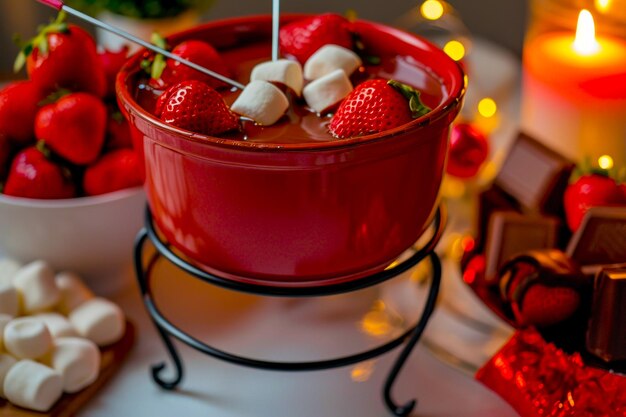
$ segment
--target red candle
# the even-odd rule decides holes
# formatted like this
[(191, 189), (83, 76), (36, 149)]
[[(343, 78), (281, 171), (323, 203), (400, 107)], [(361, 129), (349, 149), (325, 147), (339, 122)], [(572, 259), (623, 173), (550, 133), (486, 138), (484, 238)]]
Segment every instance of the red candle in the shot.
[(531, 134), (543, 140), (547, 145), (577, 162), (589, 156), (594, 162), (604, 155), (610, 156), (616, 166), (626, 167), (626, 40), (605, 36), (596, 37), (593, 19), (589, 11), (583, 10), (579, 16), (577, 32), (554, 32), (538, 36), (526, 43), (524, 53), (524, 78), (522, 108), (522, 127)]

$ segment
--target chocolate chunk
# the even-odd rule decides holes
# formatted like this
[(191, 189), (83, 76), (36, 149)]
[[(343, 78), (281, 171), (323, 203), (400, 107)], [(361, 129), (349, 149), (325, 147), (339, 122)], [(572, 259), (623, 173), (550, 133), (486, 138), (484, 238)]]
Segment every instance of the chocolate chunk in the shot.
[(619, 269), (605, 269), (599, 272), (595, 279), (594, 290), (594, 296), (591, 315), (588, 328), (586, 345), (589, 352), (607, 362), (626, 360), (626, 268)]
[(496, 276), (497, 272), (503, 264), (514, 256), (530, 250), (550, 249), (556, 247), (556, 239), (559, 222), (556, 218), (536, 215), (532, 216), (511, 212), (495, 212), (491, 217), (488, 231), (485, 255), (486, 259), (486, 266), (485, 275), (488, 279)]
[(572, 171), (575, 165), (570, 161), (524, 133), (520, 133), (517, 139), (512, 146), (502, 167), (495, 180), (495, 185), (514, 198), (522, 207), (525, 211), (534, 213), (538, 212), (561, 217), (563, 213), (563, 195)]
[(626, 264), (626, 207), (592, 207), (587, 212), (581, 225), (569, 243), (566, 253), (582, 267), (584, 272), (594, 274), (604, 266)]

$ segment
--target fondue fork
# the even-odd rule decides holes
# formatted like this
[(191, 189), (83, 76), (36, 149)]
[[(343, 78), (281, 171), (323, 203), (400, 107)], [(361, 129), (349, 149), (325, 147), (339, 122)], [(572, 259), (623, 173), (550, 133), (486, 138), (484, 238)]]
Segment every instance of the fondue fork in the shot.
[(35, 0), (41, 3), (51, 7), (59, 11), (63, 11), (71, 15), (139, 45), (145, 48), (169, 58), (228, 84), (238, 89), (242, 90), (246, 87), (238, 82), (190, 61), (180, 57), (162, 48), (156, 46), (126, 32), (83, 13), (64, 4), (63, 0)]

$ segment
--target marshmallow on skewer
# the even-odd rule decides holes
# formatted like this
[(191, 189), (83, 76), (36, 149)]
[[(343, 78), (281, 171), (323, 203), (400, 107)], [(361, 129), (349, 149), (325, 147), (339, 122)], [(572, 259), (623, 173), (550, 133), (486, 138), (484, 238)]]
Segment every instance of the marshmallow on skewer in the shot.
[(2, 258), (0, 261), (0, 285), (5, 282), (12, 283), (13, 278), (15, 274), (22, 266), (21, 264), (14, 260), (9, 258)]
[(75, 393), (92, 384), (97, 378), (99, 374), (101, 358), (99, 349), (94, 342), (82, 338), (68, 337), (55, 340), (55, 345), (52, 353), (50, 356), (50, 366), (62, 375), (63, 381), (63, 391), (67, 393)]
[(33, 318), (41, 321), (48, 329), (53, 338), (66, 337), (74, 337), (79, 335), (66, 317), (60, 314), (56, 313), (41, 313), (31, 316)]
[(36, 261), (21, 268), (15, 275), (13, 279), (13, 283), (21, 297), (24, 311), (28, 314), (40, 312), (55, 306), (58, 302), (60, 297), (60, 292), (55, 283), (54, 276), (54, 272), (47, 263), (40, 261)]
[(12, 356), (8, 354), (4, 354), (0, 353), (0, 398), (6, 398), (4, 392), (4, 380), (11, 367), (17, 363), (17, 359)]
[(19, 314), (19, 296), (17, 290), (11, 282), (7, 282), (0, 280), (0, 314), (6, 314), (14, 317)]
[(51, 333), (42, 321), (31, 317), (22, 317), (13, 320), (6, 325), (4, 329), (4, 344), (7, 351), (14, 356), (20, 359), (37, 359), (43, 357), (52, 349), (53, 341)]
[(61, 374), (42, 364), (29, 360), (21, 360), (11, 367), (6, 375), (3, 386), (5, 395), (8, 401), (18, 406), (41, 412), (47, 412), (61, 396), (63, 392), (63, 383)]
[(70, 313), (69, 319), (79, 335), (88, 339), (100, 346), (105, 346), (113, 343), (117, 341), (123, 336), (125, 329), (125, 321), (123, 312), (117, 305), (103, 298), (96, 297), (84, 303)]
[(90, 289), (86, 286), (78, 275), (70, 272), (61, 272), (56, 275), (55, 280), (56, 285), (61, 294), (58, 306), (58, 310), (62, 313), (66, 315), (83, 303), (94, 297), (94, 295)]
[(267, 81), (257, 80), (249, 83), (231, 106), (231, 110), (240, 115), (247, 117), (264, 126), (268, 126), (273, 124), (284, 115), (289, 106), (289, 101), (283, 92), (277, 87)]
[(337, 69), (342, 69), (348, 77), (358, 68), (363, 64), (361, 58), (351, 50), (334, 44), (327, 44), (316, 51), (306, 62), (304, 66), (304, 77), (309, 80), (314, 80), (332, 72)]
[(301, 96), (303, 85), (303, 77), (302, 68), (299, 62), (283, 59), (279, 59), (279, 60), (260, 63), (254, 67), (251, 73), (251, 81), (260, 80), (282, 84), (294, 91), (297, 96)]
[(1, 352), (4, 348), (4, 341), (3, 343), (4, 337), (4, 330), (7, 324), (11, 322), (13, 319), (13, 317), (9, 315), (5, 314), (0, 314), (0, 350)]
[(321, 114), (335, 106), (349, 94), (354, 89), (346, 73), (342, 69), (337, 69), (330, 73), (309, 83), (303, 90), (303, 95), (309, 107)]

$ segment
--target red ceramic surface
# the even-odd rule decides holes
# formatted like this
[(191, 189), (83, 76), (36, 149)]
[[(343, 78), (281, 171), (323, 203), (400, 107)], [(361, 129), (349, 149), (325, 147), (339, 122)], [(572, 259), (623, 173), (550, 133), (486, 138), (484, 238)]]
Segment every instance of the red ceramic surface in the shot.
[[(120, 103), (136, 130), (135, 136), (143, 139), (147, 177), (146, 189), (150, 207), (160, 230), (173, 245), (207, 270), (235, 279), (271, 282), (281, 285), (299, 285), (305, 282), (327, 283), (355, 278), (384, 268), (420, 237), (433, 215), (444, 170), (450, 125), (459, 111), (465, 87), (463, 74), (458, 65), (430, 43), (400, 31), (370, 22), (360, 21), (354, 24), (355, 30), (370, 49), (422, 67), (421, 72), (405, 71), (400, 64), (380, 71), (391, 71), (396, 79), (420, 87), (436, 88), (428, 100), (434, 111), (409, 124), (384, 133), (345, 140), (307, 143), (260, 143), (195, 135), (162, 123), (137, 103), (135, 93), (140, 56), (135, 56), (118, 76), (117, 89)], [(230, 61), (241, 59), (234, 48), (260, 42), (268, 47), (248, 49), (265, 54), (253, 58), (270, 58), (271, 20), (269, 16), (257, 16), (210, 23), (175, 36), (170, 43), (192, 38), (208, 40)], [(287, 124), (281, 134), (288, 135), (292, 129)], [(285, 21), (292, 21), (295, 16), (286, 16)]]

